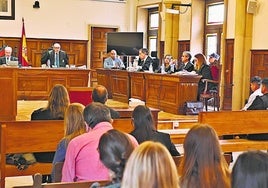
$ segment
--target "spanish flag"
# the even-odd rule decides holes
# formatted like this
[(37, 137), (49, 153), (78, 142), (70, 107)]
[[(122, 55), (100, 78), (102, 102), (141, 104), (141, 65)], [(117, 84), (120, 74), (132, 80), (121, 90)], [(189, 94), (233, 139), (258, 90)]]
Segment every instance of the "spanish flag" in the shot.
[(19, 61), (20, 61), (22, 66), (27, 66), (29, 65), (27, 55), (27, 49), (26, 38), (24, 24), (24, 18), (22, 18), (22, 34), (20, 44), (19, 57)]

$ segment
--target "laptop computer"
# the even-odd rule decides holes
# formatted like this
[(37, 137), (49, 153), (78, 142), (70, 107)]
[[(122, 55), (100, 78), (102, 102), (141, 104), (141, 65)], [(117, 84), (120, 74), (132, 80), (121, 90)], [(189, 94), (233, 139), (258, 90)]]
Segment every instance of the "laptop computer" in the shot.
[(6, 65), (7, 63), (7, 66), (15, 67), (18, 67), (19, 66), (19, 62), (17, 61), (7, 61)]

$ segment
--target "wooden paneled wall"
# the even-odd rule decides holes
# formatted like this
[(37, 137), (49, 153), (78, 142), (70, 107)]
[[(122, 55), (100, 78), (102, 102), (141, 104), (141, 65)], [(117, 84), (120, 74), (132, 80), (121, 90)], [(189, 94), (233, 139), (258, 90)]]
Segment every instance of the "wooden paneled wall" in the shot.
[(182, 41), (178, 41), (178, 57), (173, 57), (179, 59), (179, 62), (182, 55), (183, 51), (190, 51), (190, 40), (180, 40)]
[(267, 49), (265, 50), (251, 50), (251, 72), (250, 77), (256, 76), (260, 76), (262, 78), (268, 77), (268, 51)]
[[(68, 54), (69, 58), (69, 64), (75, 65), (78, 66), (87, 65), (87, 45), (88, 41), (86, 40), (66, 40), (60, 39), (62, 40), (54, 39), (39, 39), (27, 38), (27, 54), (29, 62), (33, 67), (40, 67), (41, 65), (41, 57), (43, 52), (44, 52), (54, 44), (52, 43), (59, 42), (61, 45), (61, 49), (65, 51)], [(18, 56), (19, 49), (20, 43), (20, 38), (0, 37), (0, 47), (7, 45), (13, 48), (13, 54), (14, 56)]]

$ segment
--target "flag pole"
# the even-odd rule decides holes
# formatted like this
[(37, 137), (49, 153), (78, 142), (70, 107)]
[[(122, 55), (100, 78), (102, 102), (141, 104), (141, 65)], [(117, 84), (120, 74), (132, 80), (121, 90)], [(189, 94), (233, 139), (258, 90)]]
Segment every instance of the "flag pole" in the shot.
[(27, 54), (27, 50), (26, 37), (25, 30), (24, 21), (24, 17), (22, 17), (22, 32), (20, 44), (19, 56), (19, 60), (22, 66), (29, 66), (29, 64)]

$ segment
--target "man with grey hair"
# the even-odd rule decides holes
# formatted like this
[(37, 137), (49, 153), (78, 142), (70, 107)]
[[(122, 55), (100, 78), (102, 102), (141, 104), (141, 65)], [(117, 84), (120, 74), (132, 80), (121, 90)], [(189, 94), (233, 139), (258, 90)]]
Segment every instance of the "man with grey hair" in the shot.
[(69, 65), (69, 59), (67, 53), (65, 51), (61, 50), (61, 47), (59, 43), (54, 43), (53, 45), (53, 49), (51, 50), (46, 51), (42, 56), (41, 59), (41, 64), (45, 64), (49, 67), (53, 67), (55, 68), (62, 67), (66, 67), (66, 65)]
[(178, 68), (178, 71), (186, 71), (190, 72), (194, 70), (194, 65), (191, 61), (191, 57), (192, 57), (190, 52), (188, 51), (184, 51), (182, 55), (181, 60), (182, 61)]
[(12, 48), (8, 46), (6, 47), (5, 48), (5, 56), (1, 57), (0, 60), (0, 65), (8, 64), (6, 63), (9, 61), (18, 61), (18, 58), (13, 56), (12, 55)]

